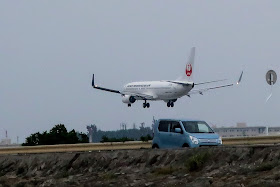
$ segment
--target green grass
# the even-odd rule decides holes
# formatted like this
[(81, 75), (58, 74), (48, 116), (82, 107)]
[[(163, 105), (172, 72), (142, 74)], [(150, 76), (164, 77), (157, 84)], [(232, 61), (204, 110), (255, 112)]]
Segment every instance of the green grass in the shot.
[(208, 152), (204, 152), (202, 153), (198, 153), (189, 158), (185, 163), (185, 165), (188, 171), (193, 172), (191, 171), (196, 171), (200, 170), (207, 161), (208, 160), (210, 156)]
[(103, 175), (102, 176), (103, 179), (108, 180), (112, 180), (118, 178), (116, 177), (118, 176), (113, 173), (109, 172), (107, 173), (106, 173)]

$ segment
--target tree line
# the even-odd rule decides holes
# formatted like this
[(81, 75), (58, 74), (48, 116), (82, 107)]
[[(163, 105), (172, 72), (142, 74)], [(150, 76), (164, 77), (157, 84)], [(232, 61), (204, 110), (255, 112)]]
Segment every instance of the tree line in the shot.
[(87, 143), (89, 142), (88, 136), (84, 133), (76, 132), (74, 129), (68, 132), (64, 124), (58, 124), (53, 127), (49, 132), (45, 131), (42, 133), (39, 132), (32, 134), (28, 137), (26, 139), (25, 143), (21, 144), (24, 146), (46, 145), (65, 144)]
[[(100, 142), (102, 143), (107, 142), (119, 142), (134, 141), (138, 139), (127, 138), (129, 137), (115, 138), (116, 137), (110, 138), (105, 135), (103, 136), (102, 137), (102, 138)], [(141, 141), (146, 142), (153, 139), (149, 134), (145, 136), (141, 136), (140, 139)]]
[(22, 145), (25, 146), (47, 145), (66, 144), (89, 143), (89, 137), (91, 138), (91, 142), (120, 142), (140, 140), (141, 141), (147, 141), (152, 140), (152, 135), (153, 133), (151, 128), (142, 126), (138, 130), (137, 128), (129, 129), (125, 129), (114, 131), (105, 131), (97, 130), (96, 125), (87, 126), (88, 130), (88, 134), (77, 132), (75, 130), (67, 131), (67, 130), (64, 124), (56, 124), (51, 130), (42, 132), (42, 133), (38, 132), (30, 135)]
[(137, 140), (144, 141), (151, 140), (153, 135), (153, 132), (151, 128), (149, 127), (142, 127), (130, 129), (124, 129), (113, 131), (106, 131), (98, 130), (96, 125), (89, 125), (91, 126), (87, 126), (89, 138), (91, 138), (91, 142), (97, 143), (98, 142), (115, 142), (120, 141), (118, 142), (123, 142), (123, 140), (128, 141), (132, 141)]

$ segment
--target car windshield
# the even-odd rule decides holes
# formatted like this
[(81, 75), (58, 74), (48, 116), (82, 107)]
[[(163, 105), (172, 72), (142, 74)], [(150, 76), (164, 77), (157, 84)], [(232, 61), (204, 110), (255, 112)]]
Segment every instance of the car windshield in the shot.
[(182, 121), (184, 127), (186, 131), (186, 132), (193, 133), (214, 133), (212, 129), (210, 128), (206, 122), (200, 121)]

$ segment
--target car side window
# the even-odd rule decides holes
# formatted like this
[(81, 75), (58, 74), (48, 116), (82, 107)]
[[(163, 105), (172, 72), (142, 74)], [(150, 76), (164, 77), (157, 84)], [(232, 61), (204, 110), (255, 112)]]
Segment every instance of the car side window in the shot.
[(160, 132), (168, 132), (169, 130), (169, 122), (167, 121), (160, 121), (159, 123), (159, 127), (158, 128)]
[(170, 132), (174, 132), (175, 134), (175, 128), (180, 128), (182, 131), (180, 123), (176, 121), (172, 121), (171, 124)]

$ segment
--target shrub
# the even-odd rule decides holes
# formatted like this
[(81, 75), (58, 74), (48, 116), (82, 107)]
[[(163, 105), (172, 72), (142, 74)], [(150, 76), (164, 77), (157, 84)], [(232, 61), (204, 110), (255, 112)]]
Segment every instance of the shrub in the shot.
[(102, 143), (107, 142), (124, 142), (129, 141), (133, 141), (135, 140), (126, 137), (118, 138), (108, 138), (108, 137), (104, 135), (103, 137), (102, 135), (102, 140), (101, 141)]
[(185, 163), (185, 165), (188, 171), (193, 172), (191, 171), (196, 171), (202, 168), (205, 163), (206, 163), (209, 158), (209, 153), (205, 152), (203, 153), (198, 153), (189, 158)]
[(149, 134), (146, 136), (142, 136), (141, 135), (140, 140), (144, 142), (148, 142), (148, 141), (153, 139)]
[(268, 171), (273, 169), (277, 164), (278, 163), (270, 162), (268, 163), (263, 163), (258, 166), (253, 170), (257, 171)]
[(109, 173), (105, 173), (102, 177), (103, 179), (108, 180), (112, 180), (117, 178), (117, 175), (113, 174), (115, 173), (107, 172)]

